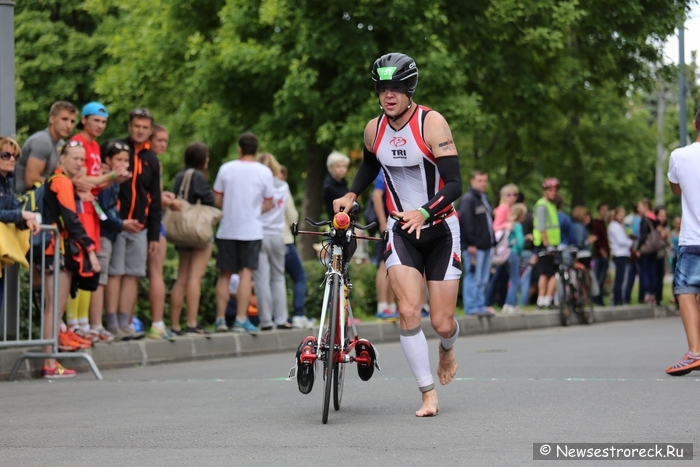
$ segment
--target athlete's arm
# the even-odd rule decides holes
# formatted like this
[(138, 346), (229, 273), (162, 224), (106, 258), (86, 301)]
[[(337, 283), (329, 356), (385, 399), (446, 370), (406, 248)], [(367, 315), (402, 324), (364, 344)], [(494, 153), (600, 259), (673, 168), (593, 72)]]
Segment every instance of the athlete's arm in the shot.
[(333, 206), (334, 212), (339, 212), (341, 208), (345, 209), (351, 207), (358, 195), (374, 182), (381, 168), (381, 165), (372, 151), (372, 147), (376, 136), (377, 117), (368, 123), (364, 132), (364, 153), (363, 160), (357, 174), (349, 191), (346, 195), (333, 201)]
[(437, 112), (431, 111), (426, 116), (424, 124), (424, 140), (434, 155), (440, 176), (443, 182), (443, 187), (422, 207), (431, 217), (449, 206), (462, 195), (462, 183), (457, 150), (448, 124), (442, 115)]

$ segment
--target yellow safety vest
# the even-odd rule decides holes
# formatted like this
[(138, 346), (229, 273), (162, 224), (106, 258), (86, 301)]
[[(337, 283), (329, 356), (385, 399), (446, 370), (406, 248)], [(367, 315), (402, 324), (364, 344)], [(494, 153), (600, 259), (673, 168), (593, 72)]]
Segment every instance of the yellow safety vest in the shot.
[(542, 233), (541, 235), (542, 226), (537, 225), (538, 221), (537, 211), (540, 206), (545, 206), (547, 210), (546, 223), (544, 227), (548, 240), (550, 246), (558, 246), (561, 242), (561, 230), (559, 224), (557, 209), (555, 205), (544, 198), (540, 198), (535, 205), (533, 237), (533, 244), (536, 246), (542, 246)]

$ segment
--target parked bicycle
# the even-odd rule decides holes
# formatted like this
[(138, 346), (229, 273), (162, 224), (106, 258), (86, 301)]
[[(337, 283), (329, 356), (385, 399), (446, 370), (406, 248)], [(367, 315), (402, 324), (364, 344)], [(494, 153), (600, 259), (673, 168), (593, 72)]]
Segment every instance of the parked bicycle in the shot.
[(590, 272), (591, 252), (579, 249), (573, 246), (569, 246), (562, 249), (550, 248), (547, 253), (552, 255), (557, 269), (556, 275), (560, 322), (562, 326), (567, 326), (569, 317), (574, 313), (581, 324), (592, 324), (594, 321), (592, 285), (592, 280)]
[(372, 377), (375, 368), (380, 371), (377, 349), (368, 341), (359, 338), (353, 315), (349, 297), (352, 286), (349, 275), (349, 262), (355, 250), (357, 239), (379, 241), (383, 238), (356, 235), (355, 229), (368, 230), (374, 227), (376, 223), (365, 226), (357, 224), (356, 215), (360, 208), (356, 203), (350, 211), (337, 213), (331, 221), (316, 222), (306, 217), (307, 222), (316, 227), (331, 226), (327, 232), (309, 231), (299, 231), (296, 223), (291, 226), (293, 235), (313, 235), (326, 237), (323, 243), (323, 249), (328, 257), (322, 308), (318, 336), (307, 336), (300, 344), (296, 354), (295, 364), (290, 371), (289, 378), (296, 376), (299, 389), (303, 394), (309, 394), (313, 388), (318, 360), (322, 362), (323, 367), (322, 374), (324, 384), (322, 410), (322, 423), (327, 424), (331, 397), (332, 392), (334, 410), (339, 411), (342, 399), (346, 363), (356, 363), (360, 379), (367, 381)]

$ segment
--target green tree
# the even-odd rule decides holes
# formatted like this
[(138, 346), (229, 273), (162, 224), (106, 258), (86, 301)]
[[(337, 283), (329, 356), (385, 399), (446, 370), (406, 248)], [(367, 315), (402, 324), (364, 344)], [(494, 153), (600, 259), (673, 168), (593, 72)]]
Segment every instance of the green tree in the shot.
[(103, 52), (108, 38), (95, 34), (98, 22), (83, 9), (83, 0), (48, 1), (29, 0), (16, 3), (15, 29), (17, 126), (20, 139), (47, 126), (50, 105), (57, 100), (68, 100), (79, 106), (97, 98), (94, 88), (94, 71), (99, 69), (109, 58)]

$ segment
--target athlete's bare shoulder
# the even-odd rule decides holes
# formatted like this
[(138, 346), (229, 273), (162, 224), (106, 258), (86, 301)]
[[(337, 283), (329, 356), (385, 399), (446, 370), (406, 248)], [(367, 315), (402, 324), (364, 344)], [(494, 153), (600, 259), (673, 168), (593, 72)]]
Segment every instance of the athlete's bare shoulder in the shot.
[(423, 136), (426, 143), (433, 153), (434, 157), (449, 156), (453, 156), (458, 154), (449, 125), (443, 116), (438, 111), (429, 111), (425, 118), (423, 130)]
[(365, 128), (364, 133), (364, 142), (367, 149), (371, 151), (377, 134), (377, 128), (379, 117), (376, 117), (369, 121)]

